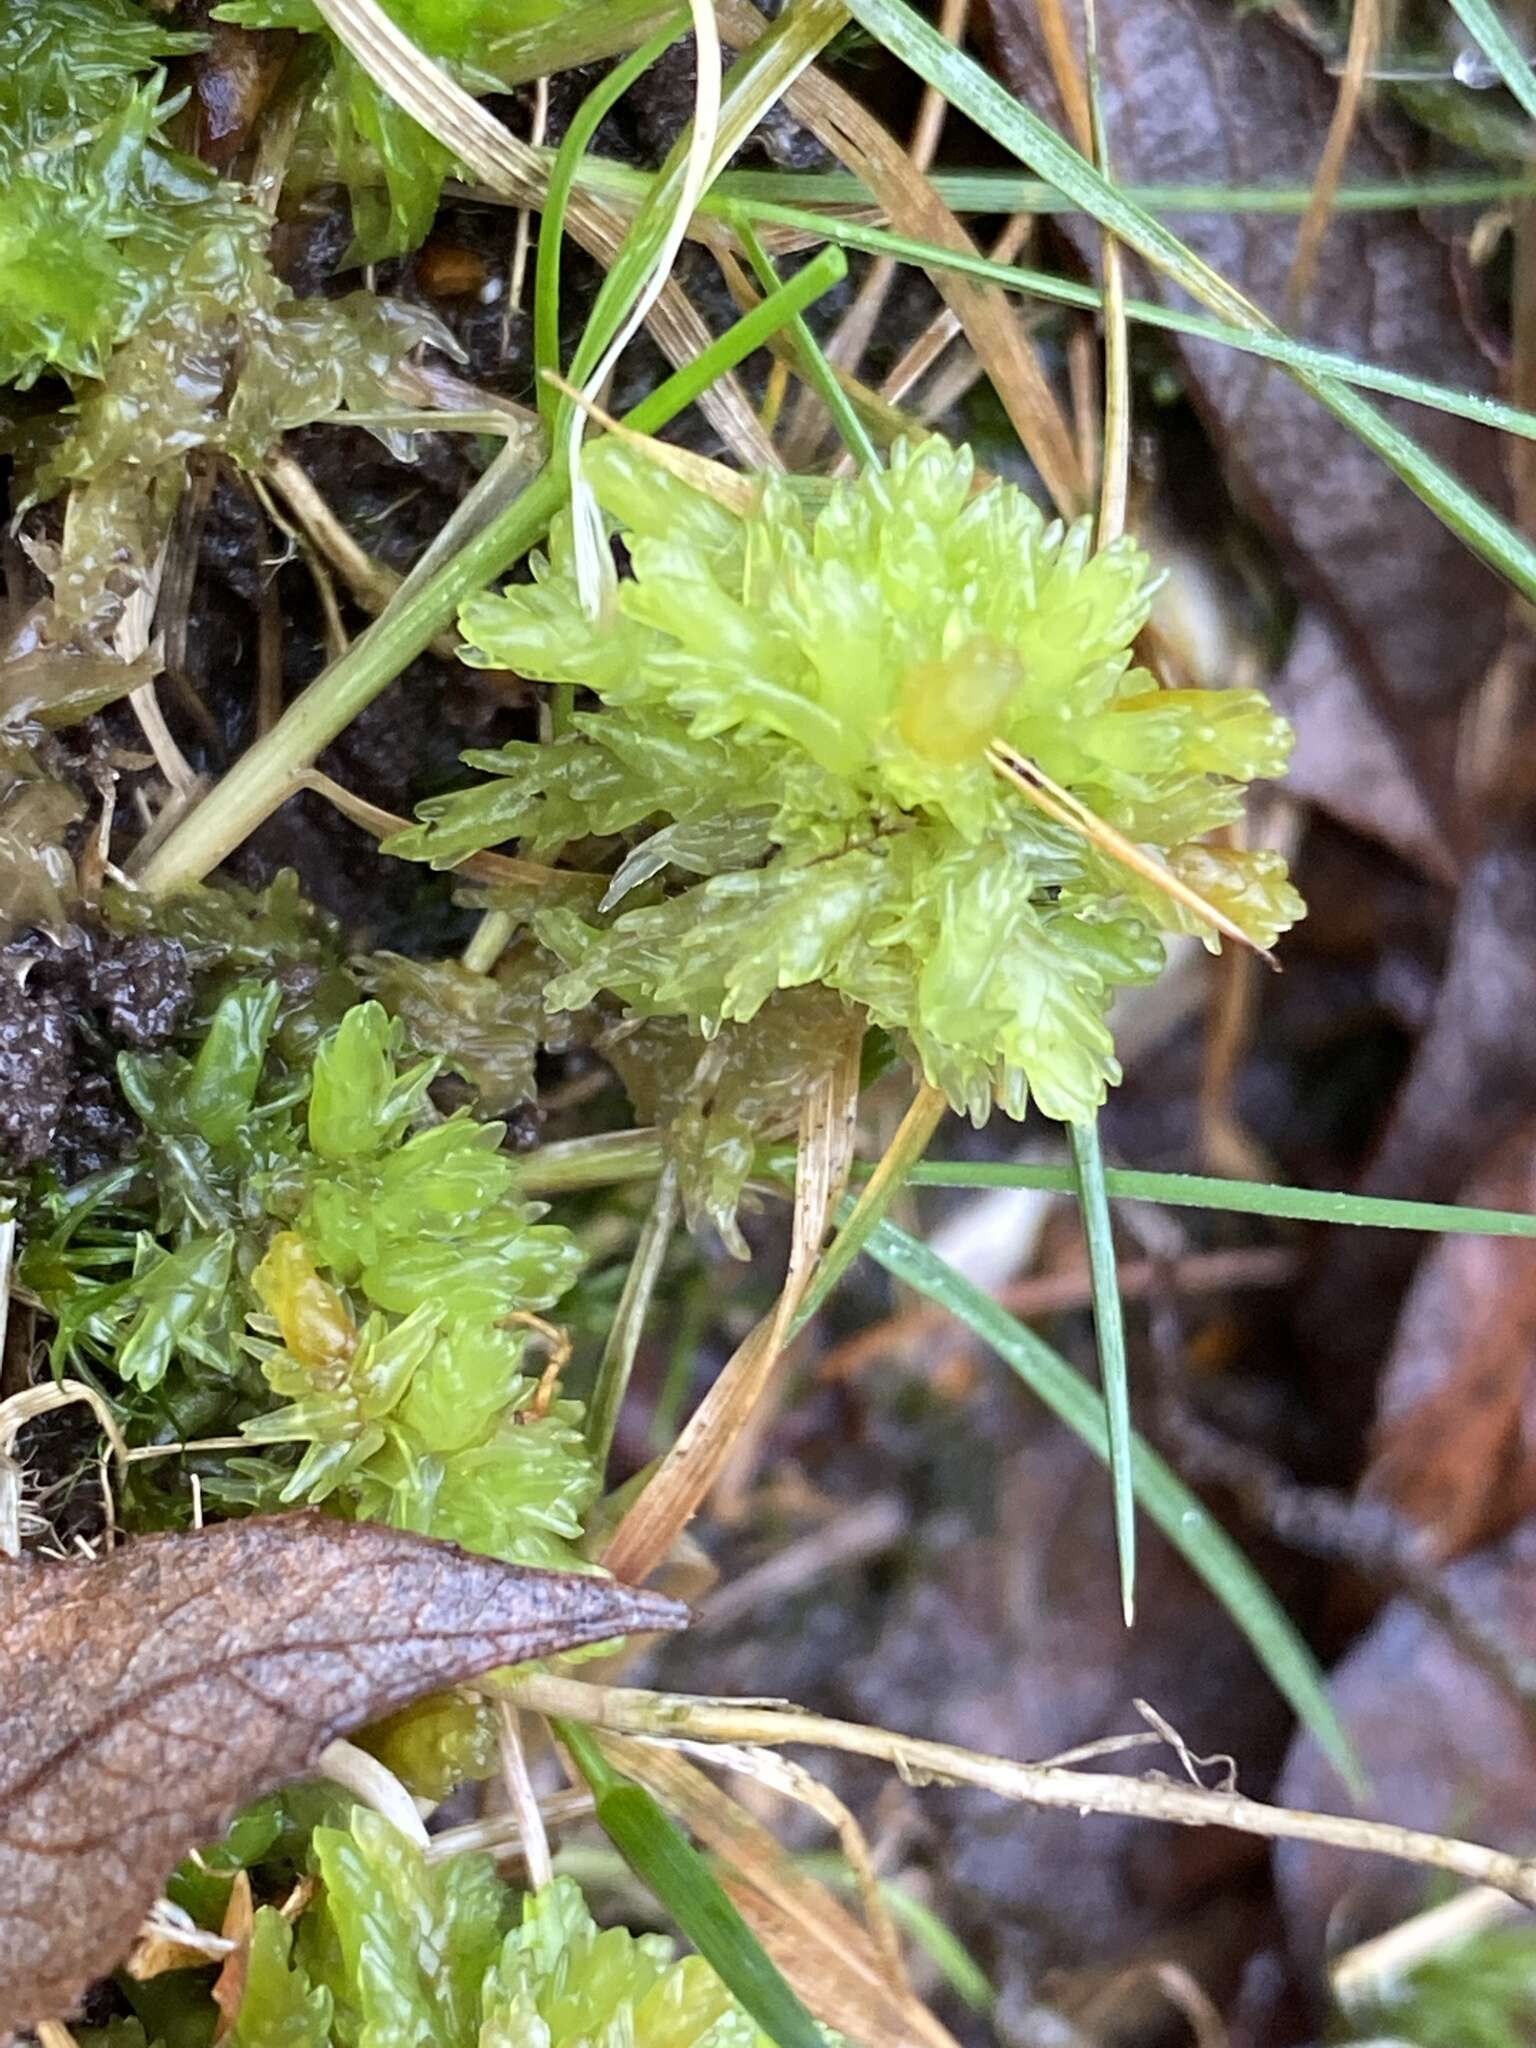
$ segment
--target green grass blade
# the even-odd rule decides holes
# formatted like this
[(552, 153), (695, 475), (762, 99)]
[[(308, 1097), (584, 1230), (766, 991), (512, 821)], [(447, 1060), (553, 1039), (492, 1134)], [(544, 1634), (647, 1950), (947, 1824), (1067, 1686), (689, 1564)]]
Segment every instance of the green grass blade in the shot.
[[(1536, 197), (1536, 183), (1524, 175), (1494, 172), (1341, 184), (1333, 198), (1334, 212), (1369, 212), (1504, 203)], [(1153, 214), (1301, 214), (1314, 196), (1311, 184), (1209, 186), (1124, 183), (1119, 189)], [(928, 180), (950, 209), (960, 214), (1076, 211), (1071, 201), (1046, 182), (999, 170), (938, 170)], [(854, 173), (745, 170), (722, 175), (715, 189), (718, 198), (810, 205), (875, 205), (875, 197)], [(611, 173), (605, 164), (600, 174), (607, 183)], [(625, 173), (641, 181), (647, 174)]]
[[(1104, 295), (1089, 283), (942, 247), (795, 203), (817, 197), (812, 187), (827, 185), (831, 202), (868, 197), (858, 179), (838, 174), (742, 173), (724, 175), (700, 209), (725, 219), (736, 213), (758, 224), (782, 226), (841, 245), (929, 268), (945, 268), (1065, 305), (1101, 312)], [(1459, 391), (1431, 380), (1267, 331), (1251, 331), (1193, 311), (1127, 298), (1126, 315), (1138, 324), (1219, 343), (1293, 370), (1304, 370), (1529, 439), (1536, 438), (1536, 414), (1481, 393)], [(1460, 205), (1536, 196), (1536, 182), (1484, 176), (1341, 188), (1334, 210), (1368, 210), (1396, 205)], [(1292, 213), (1304, 210), (1311, 188), (1211, 188), (1168, 186), (1124, 187), (1120, 190), (1152, 211)], [(933, 178), (952, 205), (968, 196), (973, 211), (1080, 210), (1042, 181), (980, 171)], [(632, 197), (645, 194), (655, 174), (589, 157), (580, 165), (580, 183)]]
[[(1106, 1168), (1105, 1185), (1111, 1198), (1331, 1225), (1408, 1230), (1437, 1234), (1536, 1238), (1536, 1214), (1463, 1205), (1432, 1203), (1205, 1176)], [(654, 1131), (643, 1129), (552, 1143), (518, 1161), (519, 1186), (528, 1194), (558, 1194), (656, 1176), (663, 1166), (663, 1149)], [(905, 1176), (911, 1184), (953, 1189), (1017, 1188), (1071, 1194), (1077, 1185), (1071, 1168), (1035, 1162), (922, 1161), (909, 1167)], [(762, 1180), (783, 1182), (794, 1177), (794, 1153), (786, 1147), (766, 1147), (759, 1153), (755, 1171)], [(852, 1177), (867, 1178), (873, 1169), (869, 1162), (856, 1162)]]
[(839, 248), (827, 248), (725, 331), (689, 365), (672, 373), (632, 409), (623, 423), (639, 433), (653, 433), (692, 402), (711, 383), (740, 362), (847, 276), (847, 259)]
[[(804, 317), (797, 316), (787, 324), (796, 345), (806, 377), (822, 399), (844, 444), (865, 471), (878, 470), (883, 466), (878, 452), (828, 359)], [(769, 257), (747, 216), (739, 212), (728, 216), (762, 288), (771, 297), (782, 285)]]
[[(1106, 1168), (1105, 1185), (1111, 1198), (1324, 1224), (1503, 1237), (1536, 1238), (1536, 1214), (1453, 1204), (1430, 1203), (1205, 1176)], [(529, 1194), (564, 1193), (656, 1176), (664, 1165), (661, 1143), (653, 1130), (643, 1129), (552, 1143), (518, 1161), (519, 1186)], [(923, 1161), (907, 1169), (910, 1183), (952, 1189), (1014, 1188), (1073, 1193), (1077, 1184), (1070, 1168), (1033, 1162)], [(785, 1182), (794, 1176), (794, 1152), (784, 1147), (767, 1147), (759, 1153), (755, 1172), (765, 1181)], [(868, 1162), (855, 1163), (853, 1178), (867, 1177), (874, 1170)]]
[[(1520, 172), (1492, 171), (1342, 184), (1334, 200), (1335, 212), (1383, 212), (1510, 203), (1536, 197), (1536, 181)], [(1129, 199), (1153, 214), (1294, 215), (1305, 212), (1314, 194), (1312, 185), (1260, 184), (1204, 185), (1125, 182), (1117, 188)], [(875, 195), (853, 172), (802, 172), (743, 170), (726, 172), (717, 180), (703, 211), (722, 212), (727, 203), (878, 207)], [(928, 177), (935, 190), (956, 213), (1076, 212), (1082, 209), (1048, 182), (1012, 171), (940, 169)], [(604, 158), (587, 158), (579, 175), (584, 186), (634, 200), (648, 192), (656, 174)]]
[(645, 1322), (672, 1239), (679, 1206), (677, 1169), (669, 1164), (659, 1178), (650, 1210), (641, 1228), (597, 1368), (585, 1420), (585, 1434), (596, 1471), (601, 1477), (606, 1471), (619, 1416), (631, 1376)]
[[(1109, 1168), (1104, 1172), (1106, 1191), (1113, 1198), (1314, 1223), (1409, 1230), (1440, 1234), (1536, 1237), (1536, 1214), (1425, 1202), (1201, 1176)], [(923, 1161), (909, 1170), (911, 1184), (956, 1189), (1022, 1188), (1072, 1193), (1076, 1182), (1070, 1168), (1042, 1164)]]
[(560, 404), (559, 396), (545, 380), (544, 371), (560, 371), (560, 277), (565, 215), (583, 160), (600, 123), (615, 104), (685, 29), (689, 18), (685, 8), (675, 11), (658, 31), (600, 81), (581, 103), (554, 157), (539, 230), (534, 309), (534, 353), (537, 405), (547, 427), (553, 429)]
[(1494, 65), (1503, 82), (1528, 116), (1536, 120), (1536, 77), (1529, 62), (1488, 0), (1450, 0), (1453, 9), (1478, 46)]
[(1123, 1615), (1127, 1626), (1133, 1625), (1136, 1557), (1135, 1503), (1127, 1352), (1114, 1242), (1097, 1120), (1068, 1126), (1079, 1202), (1089, 1254), (1092, 1295), (1111, 1476)]
[[(1270, 1677), (1352, 1790), (1363, 1791), (1364, 1777), (1314, 1659), (1286, 1614), (1243, 1555), (1202, 1504), (1143, 1440), (1132, 1440), (1131, 1467), (1137, 1501), (1207, 1585), (1248, 1640)], [(1044, 1403), (1102, 1459), (1109, 1458), (1109, 1439), (1102, 1406), (1090, 1384), (1056, 1351), (916, 1239), (884, 1221), (872, 1233), (867, 1249), (886, 1270), (959, 1318), (1003, 1359)]]
[[(849, 13), (959, 111), (1219, 317), (1251, 333), (1278, 333), (1266, 316), (1163, 223), (1131, 201), (1047, 123), (902, 0), (847, 0)], [(1536, 602), (1536, 547), (1409, 436), (1339, 379), (1287, 364), (1290, 374), (1378, 455), (1442, 522), (1525, 596)]]
[(598, 1821), (632, 1871), (648, 1887), (747, 2012), (780, 2048), (824, 2048), (820, 2029), (734, 1905), (704, 1859), (648, 1790), (618, 1774), (607, 1762), (591, 1733), (573, 1723), (559, 1722), (556, 1730), (594, 1793)]
[[(1218, 343), (1297, 372), (1305, 371), (1414, 403), (1527, 439), (1536, 438), (1536, 414), (1485, 394), (1464, 392), (1415, 375), (1364, 362), (1341, 351), (1328, 350), (1267, 330), (1251, 331), (1197, 312), (1127, 297), (1126, 316), (1141, 325)], [(763, 202), (732, 201), (732, 210), (756, 221), (820, 236), (829, 242), (932, 269), (947, 269), (1062, 304), (1096, 312), (1103, 310), (1103, 293), (1090, 284), (1023, 266), (1000, 263), (976, 253), (968, 254), (800, 207)]]

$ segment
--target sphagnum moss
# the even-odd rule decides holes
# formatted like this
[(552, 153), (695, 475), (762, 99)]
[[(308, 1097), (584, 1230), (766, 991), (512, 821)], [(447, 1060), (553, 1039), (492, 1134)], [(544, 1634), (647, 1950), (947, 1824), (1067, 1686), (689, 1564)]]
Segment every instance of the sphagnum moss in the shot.
[(379, 1816), (358, 1808), (346, 1826), (319, 1826), (312, 1841), (324, 1892), (293, 1940), (272, 1907), (256, 1915), (250, 1975), (234, 2038), (238, 2048), (323, 2048), (335, 2040), (370, 2048), (409, 2043), (431, 2048), (768, 2048), (767, 2038), (741, 2009), (709, 1964), (697, 1955), (679, 1959), (665, 1937), (598, 1928), (571, 1878), (557, 1877), (519, 1902), (485, 1858), (469, 1855), (435, 1865)]
[(1164, 932), (1202, 928), (1190, 912), (1075, 831), (1033, 811), (995, 777), (986, 754), (994, 738), (1028, 759), (1267, 947), (1303, 910), (1278, 856), (1207, 842), (1240, 818), (1246, 783), (1284, 769), (1290, 732), (1257, 691), (1162, 690), (1132, 655), (1156, 582), (1146, 555), (1128, 538), (1093, 554), (1088, 525), (1049, 524), (1021, 489), (1000, 483), (976, 492), (972, 456), (936, 438), (896, 448), (890, 469), (832, 489), (816, 509), (788, 482), (765, 480), (752, 513), (739, 517), (613, 438), (588, 452), (588, 475), (632, 562), (608, 616), (591, 620), (578, 602), (568, 530), (558, 526), (533, 584), (470, 600), (460, 615), (470, 661), (594, 691), (604, 708), (578, 712), (562, 739), (465, 756), (493, 779), (427, 804), (389, 850), (444, 866), (515, 836), (543, 854), (575, 839), (624, 835), (629, 842), (595, 925), (568, 907), (534, 911), (535, 932), (565, 965), (547, 993), (552, 1008), (583, 1005), (606, 991), (641, 1016), (681, 1016), (704, 1035), (755, 1015), (775, 990), (821, 984), (900, 1036), (925, 1078), (979, 1123), (993, 1107), (1085, 1119), (1119, 1075), (1106, 1014), (1115, 989), (1156, 977)]
[(195, 1052), (122, 1057), (118, 1071), (141, 1132), (131, 1157), (67, 1191), (40, 1187), (27, 1208), (23, 1279), (56, 1322), (55, 1365), (101, 1379), (133, 1444), (239, 1428), (253, 1452), (207, 1474), (207, 1503), (220, 1511), (304, 1502), (434, 1535), (513, 1562), (567, 1568), (600, 1481), (582, 1441), (580, 1405), (560, 1398), (537, 1408), (518, 1314), (551, 1309), (576, 1279), (582, 1257), (574, 1238), (517, 1196), (502, 1124), (435, 1115), (426, 1095), (442, 1061), (405, 1062), (403, 1032), (375, 1002), (353, 1004), (336, 1027), (284, 1058), (278, 984), (240, 981), (220, 1001)]

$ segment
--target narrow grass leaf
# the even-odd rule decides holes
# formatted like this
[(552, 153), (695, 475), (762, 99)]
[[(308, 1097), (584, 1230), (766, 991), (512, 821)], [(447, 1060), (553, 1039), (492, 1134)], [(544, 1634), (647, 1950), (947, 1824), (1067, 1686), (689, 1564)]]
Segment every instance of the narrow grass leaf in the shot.
[[(1523, 173), (1490, 171), (1341, 184), (1334, 198), (1335, 212), (1383, 212), (1516, 202), (1536, 196), (1536, 182)], [(1127, 182), (1118, 187), (1124, 196), (1153, 214), (1304, 214), (1311, 200), (1312, 185), (1199, 185)], [(715, 211), (734, 200), (816, 206), (872, 206), (877, 203), (869, 186), (854, 172), (831, 168), (824, 172), (741, 170), (722, 174), (704, 211)], [(928, 174), (935, 191), (956, 213), (1074, 212), (1082, 209), (1048, 182), (1006, 170), (941, 169)], [(655, 174), (606, 159), (589, 159), (580, 172), (582, 186), (635, 197), (647, 190)]]
[(555, 155), (539, 230), (534, 307), (534, 352), (537, 404), (552, 437), (561, 402), (544, 379), (545, 370), (561, 370), (559, 314), (561, 257), (567, 207), (584, 157), (601, 122), (615, 104), (676, 39), (686, 25), (686, 9), (677, 9), (657, 32), (599, 82), (578, 109)]
[(590, 1733), (571, 1722), (560, 1722), (556, 1730), (594, 1793), (598, 1821), (632, 1871), (650, 1890), (752, 2018), (780, 2048), (825, 2048), (818, 2026), (731, 1901), (706, 1862), (650, 1792), (612, 1769)]
[[(797, 316), (785, 323), (798, 351), (806, 378), (823, 401), (845, 446), (865, 471), (883, 467), (878, 453), (832, 365), (803, 316)], [(772, 296), (783, 286), (761, 241), (744, 213), (730, 216), (730, 222), (765, 293)]]
[[(1287, 1615), (1240, 1551), (1198, 1499), (1140, 1437), (1132, 1440), (1131, 1467), (1137, 1501), (1206, 1584), (1247, 1639), (1270, 1677), (1353, 1791), (1363, 1792), (1364, 1776), (1328, 1694), (1322, 1673)], [(1103, 1460), (1109, 1457), (1109, 1436), (1101, 1404), (1090, 1385), (1062, 1356), (924, 1245), (889, 1222), (881, 1222), (868, 1240), (868, 1251), (886, 1270), (956, 1316), (1001, 1356), (1039, 1398)]]
[(710, 383), (740, 363), (847, 276), (847, 259), (838, 248), (827, 248), (800, 269), (793, 278), (726, 329), (693, 363), (670, 374), (626, 415), (622, 423), (636, 433), (653, 434), (687, 408)]
[[(1111, 232), (1101, 237), (1101, 265), (1104, 282), (1103, 362), (1104, 368), (1103, 424), (1096, 545), (1101, 551), (1119, 538), (1125, 527), (1129, 485), (1131, 406), (1130, 360), (1124, 270), (1119, 243)], [(1089, 125), (1095, 163), (1106, 177), (1113, 176), (1102, 89), (1096, 0), (1083, 0), (1085, 35), (1083, 66), (1089, 109)]]
[(1089, 1255), (1094, 1318), (1103, 1394), (1104, 1418), (1110, 1464), (1123, 1613), (1128, 1628), (1134, 1620), (1135, 1554), (1135, 1497), (1128, 1371), (1123, 1312), (1097, 1120), (1069, 1126), (1079, 1201)]
[[(1197, 312), (1127, 297), (1125, 315), (1137, 324), (1218, 343), (1296, 371), (1306, 370), (1529, 439), (1536, 438), (1536, 414), (1479, 393), (1463, 392), (1415, 375), (1360, 361), (1344, 352), (1325, 349), (1275, 333), (1248, 330)], [(868, 253), (889, 255), (930, 269), (947, 268), (1065, 305), (1100, 313), (1105, 295), (1093, 285), (901, 235), (882, 228), (801, 207), (759, 201), (731, 201), (733, 209), (762, 224), (785, 227)]]
[[(1105, 1183), (1110, 1197), (1316, 1223), (1440, 1233), (1536, 1238), (1536, 1214), (1453, 1204), (1428, 1203), (1225, 1178), (1106, 1168)], [(519, 1186), (528, 1194), (561, 1193), (653, 1177), (661, 1171), (664, 1151), (654, 1130), (641, 1129), (548, 1144), (519, 1162)], [(906, 1177), (912, 1184), (950, 1188), (1024, 1188), (1073, 1194), (1077, 1183), (1071, 1168), (1029, 1161), (985, 1162), (923, 1160), (910, 1168)], [(765, 1183), (781, 1182), (793, 1176), (794, 1153), (782, 1147), (765, 1147), (758, 1155), (756, 1172)], [(851, 1177), (866, 1180), (874, 1169), (869, 1162), (855, 1162)]]
[(657, 1183), (652, 1205), (640, 1232), (600, 1358), (587, 1411), (585, 1433), (598, 1474), (604, 1473), (643, 1329), (672, 1238), (679, 1206), (677, 1169), (669, 1163)]
[(975, 2013), (987, 2014), (993, 2010), (997, 1996), (985, 1972), (947, 1923), (897, 1881), (884, 1881), (880, 1890), (892, 1917), (925, 1954), (950, 1987)]
[[(1305, 1189), (1216, 1177), (1106, 1168), (1105, 1187), (1112, 1198), (1308, 1222), (1453, 1234), (1536, 1237), (1536, 1214), (1360, 1195), (1342, 1191)], [(1077, 1183), (1071, 1168), (1031, 1163), (924, 1161), (913, 1166), (906, 1177), (914, 1184), (948, 1188), (1022, 1188), (1073, 1193)], [(871, 1171), (861, 1164), (854, 1174)]]

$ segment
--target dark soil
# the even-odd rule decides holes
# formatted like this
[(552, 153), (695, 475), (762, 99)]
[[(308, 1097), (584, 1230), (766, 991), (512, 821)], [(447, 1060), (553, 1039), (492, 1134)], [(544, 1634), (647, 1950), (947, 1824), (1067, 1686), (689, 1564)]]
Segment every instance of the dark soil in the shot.
[(0, 947), (0, 1151), (9, 1167), (22, 1168), (49, 1158), (66, 1184), (112, 1161), (128, 1131), (113, 1075), (118, 1050), (152, 1048), (168, 1042), (189, 1012), (193, 993), (191, 969), (182, 947), (173, 941), (149, 935), (121, 938), (82, 923), (63, 947), (37, 935)]

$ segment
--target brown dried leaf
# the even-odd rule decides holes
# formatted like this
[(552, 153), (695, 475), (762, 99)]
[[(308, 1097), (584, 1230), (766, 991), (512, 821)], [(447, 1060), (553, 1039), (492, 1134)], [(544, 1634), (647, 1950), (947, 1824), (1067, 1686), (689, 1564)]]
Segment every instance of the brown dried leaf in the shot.
[[(1422, 1262), (1408, 1294), (1378, 1396), (1377, 1426), (1364, 1492), (1395, 1505), (1420, 1526), (1437, 1561), (1456, 1556), (1506, 1530), (1536, 1506), (1536, 1442), (1532, 1430), (1533, 1367), (1536, 1363), (1536, 1245), (1520, 1239), (1466, 1237), (1442, 1238)], [(1499, 1148), (1459, 1197), (1471, 1205), (1530, 1211), (1536, 1201), (1536, 1122), (1527, 1121)]]
[[(1294, 565), (1303, 588), (1326, 609), (1373, 698), (1382, 705), (1448, 712), (1482, 676), (1500, 642), (1504, 608), (1498, 583), (1361, 443), (1288, 378), (1215, 343), (1179, 343), (1196, 401), (1212, 427), (1242, 501)], [(1173, 182), (1209, 186), (1310, 184), (1319, 165), (1336, 99), (1337, 84), (1268, 10), (1234, 10), (1222, 0), (1098, 0), (1105, 122), (1117, 177), (1124, 183)], [(1486, 391), (1492, 374), (1462, 318), (1448, 252), (1414, 213), (1339, 215), (1322, 242), (1303, 332), (1310, 340), (1407, 371)], [(1297, 222), (1236, 212), (1181, 216), (1177, 229), (1199, 255), (1272, 313), (1281, 314), (1298, 234)], [(1448, 416), (1413, 407), (1402, 418), (1417, 440), (1496, 505), (1508, 498), (1498, 436)], [(986, 0), (997, 68), (1007, 84), (1037, 106), (1059, 106), (1027, 0)], [(1362, 120), (1343, 168), (1348, 180), (1393, 180), (1401, 169), (1380, 129)], [(1065, 225), (1087, 262), (1096, 259), (1098, 229), (1068, 216)]]
[(0, 1563), (0, 1719), (7, 1736), (0, 1762), (0, 2034), (65, 2011), (83, 1987), (122, 1956), (165, 1875), (191, 1847), (218, 1834), (235, 1807), (309, 1770), (329, 1740), (426, 1692), (494, 1668), (636, 1631), (680, 1628), (685, 1615), (673, 1601), (596, 1578), (521, 1569), (406, 1533), (301, 1513), (141, 1540), (101, 1562), (56, 1564), (30, 1557)]

